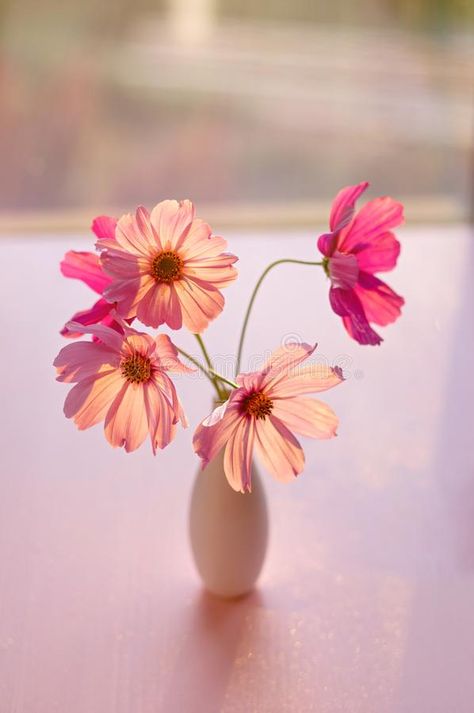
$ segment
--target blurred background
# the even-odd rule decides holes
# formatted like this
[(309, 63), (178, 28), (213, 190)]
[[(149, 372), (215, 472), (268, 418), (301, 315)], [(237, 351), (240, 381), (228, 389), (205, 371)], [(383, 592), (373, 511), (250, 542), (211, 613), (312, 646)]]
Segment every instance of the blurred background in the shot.
[(0, 0), (0, 229), (84, 228), (96, 212), (120, 213), (140, 203), (150, 206), (166, 197), (190, 197), (222, 224), (279, 226), (309, 224), (326, 216), (329, 200), (340, 186), (368, 178), (377, 194), (391, 193), (406, 201), (411, 221), (466, 221), (472, 213), (473, 149), (474, 3), (470, 0), (291, 0), (118, 0), (69, 2), (62, 0)]

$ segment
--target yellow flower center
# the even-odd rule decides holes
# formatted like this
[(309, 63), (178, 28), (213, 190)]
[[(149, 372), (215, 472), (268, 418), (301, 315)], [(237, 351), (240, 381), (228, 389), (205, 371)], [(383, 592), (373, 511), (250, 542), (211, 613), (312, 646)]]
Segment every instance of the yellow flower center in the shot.
[(243, 402), (243, 412), (257, 419), (264, 419), (271, 414), (273, 407), (273, 403), (271, 399), (262, 392), (256, 392), (246, 397)]
[(181, 278), (182, 276), (183, 260), (176, 252), (168, 250), (170, 251), (163, 251), (155, 256), (152, 262), (151, 269), (151, 273), (157, 282), (170, 283)]
[(150, 359), (138, 353), (134, 353), (134, 354), (126, 358), (122, 361), (120, 366), (122, 374), (130, 383), (143, 383), (148, 381), (151, 376), (151, 364)]

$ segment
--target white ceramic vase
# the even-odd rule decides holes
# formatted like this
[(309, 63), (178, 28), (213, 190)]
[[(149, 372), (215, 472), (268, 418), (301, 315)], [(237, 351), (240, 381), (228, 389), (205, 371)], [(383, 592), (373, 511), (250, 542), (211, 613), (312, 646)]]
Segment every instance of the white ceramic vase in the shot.
[(234, 491), (227, 482), (223, 468), (223, 453), (221, 453), (203, 471), (199, 471), (196, 477), (191, 498), (189, 518), (189, 527), (191, 546), (196, 567), (207, 590), (216, 595), (227, 598), (239, 597), (251, 591), (256, 583), (264, 562), (268, 538), (268, 519), (265, 493), (257, 469), (253, 465), (252, 476), (252, 492), (243, 494)]

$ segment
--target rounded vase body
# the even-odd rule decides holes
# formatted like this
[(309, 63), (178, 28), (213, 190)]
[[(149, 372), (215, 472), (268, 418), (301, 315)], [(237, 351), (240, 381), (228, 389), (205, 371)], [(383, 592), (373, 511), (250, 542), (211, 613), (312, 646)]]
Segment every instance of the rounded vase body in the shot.
[(265, 494), (257, 469), (252, 466), (252, 492), (243, 494), (234, 491), (228, 483), (223, 468), (223, 453), (221, 453), (202, 471), (197, 474), (192, 492), (190, 508), (190, 539), (195, 564), (206, 588), (212, 593), (222, 597), (237, 597), (248, 593), (254, 586), (262, 568), (266, 553), (268, 537), (268, 518)]

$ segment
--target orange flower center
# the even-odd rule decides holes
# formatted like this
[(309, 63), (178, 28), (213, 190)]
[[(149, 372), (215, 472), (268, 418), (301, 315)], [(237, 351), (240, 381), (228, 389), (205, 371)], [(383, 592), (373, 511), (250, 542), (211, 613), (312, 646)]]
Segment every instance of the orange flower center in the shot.
[(130, 383), (143, 383), (148, 381), (151, 376), (151, 364), (150, 359), (138, 353), (134, 353), (134, 354), (126, 358), (122, 361), (120, 366), (122, 374)]
[(151, 273), (157, 282), (170, 283), (181, 278), (182, 277), (183, 261), (181, 257), (174, 251), (163, 251), (156, 255), (152, 262), (151, 269)]
[(262, 392), (256, 392), (246, 397), (243, 402), (243, 412), (257, 419), (264, 419), (271, 414), (273, 407), (273, 403), (271, 399)]

